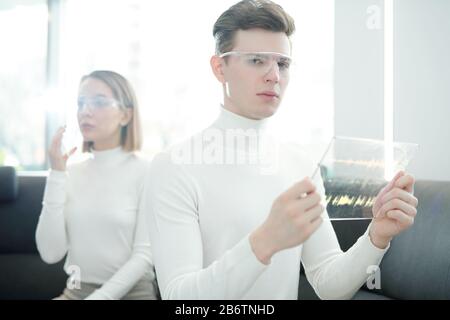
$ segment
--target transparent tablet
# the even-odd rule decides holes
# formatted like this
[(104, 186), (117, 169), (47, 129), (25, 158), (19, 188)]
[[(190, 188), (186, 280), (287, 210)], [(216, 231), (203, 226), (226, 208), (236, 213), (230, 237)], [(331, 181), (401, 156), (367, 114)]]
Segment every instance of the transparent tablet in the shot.
[(379, 192), (395, 175), (399, 170), (405, 170), (418, 149), (418, 144), (396, 142), (390, 143), (380, 140), (363, 139), (344, 137), (334, 137), (331, 141), (312, 175), (313, 181), (317, 174), (321, 174), (324, 183), (328, 213), (331, 220), (343, 220), (350, 219), (354, 220), (369, 219), (373, 217), (371, 209), (376, 197)]

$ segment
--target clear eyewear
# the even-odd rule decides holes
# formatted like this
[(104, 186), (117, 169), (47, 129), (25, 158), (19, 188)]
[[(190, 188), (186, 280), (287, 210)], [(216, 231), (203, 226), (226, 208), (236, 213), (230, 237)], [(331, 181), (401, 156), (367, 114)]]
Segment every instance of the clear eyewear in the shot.
[(229, 56), (235, 56), (239, 58), (247, 65), (259, 71), (264, 74), (268, 73), (273, 68), (274, 62), (276, 62), (280, 73), (284, 75), (287, 74), (292, 64), (292, 59), (288, 56), (280, 53), (272, 52), (251, 52), (232, 51), (221, 54), (219, 57), (222, 58)]
[(77, 101), (78, 111), (79, 112), (81, 112), (86, 106), (90, 106), (90, 110), (96, 111), (94, 110), (99, 110), (104, 109), (110, 107), (118, 107), (120, 103), (116, 100), (112, 98), (108, 98), (103, 96), (95, 96), (93, 97), (79, 97)]

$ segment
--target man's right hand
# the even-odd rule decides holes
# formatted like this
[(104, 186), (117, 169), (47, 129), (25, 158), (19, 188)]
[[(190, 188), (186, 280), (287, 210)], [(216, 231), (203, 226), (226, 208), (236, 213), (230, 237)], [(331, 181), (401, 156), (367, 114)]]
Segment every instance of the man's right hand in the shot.
[(256, 230), (250, 236), (250, 243), (253, 251), (258, 259), (265, 264), (269, 264), (272, 256), (279, 251), (297, 246), (303, 243), (318, 229), (322, 222), (321, 215), (325, 208), (320, 204), (321, 198), (310, 178), (304, 178), (279, 196), (274, 202), (270, 213), (265, 222)]
[(49, 156), (51, 168), (52, 170), (61, 171), (66, 171), (66, 164), (69, 157), (76, 151), (77, 147), (72, 148), (67, 154), (63, 154), (61, 150), (62, 138), (65, 131), (65, 127), (60, 127), (55, 134), (52, 140), (49, 151)]

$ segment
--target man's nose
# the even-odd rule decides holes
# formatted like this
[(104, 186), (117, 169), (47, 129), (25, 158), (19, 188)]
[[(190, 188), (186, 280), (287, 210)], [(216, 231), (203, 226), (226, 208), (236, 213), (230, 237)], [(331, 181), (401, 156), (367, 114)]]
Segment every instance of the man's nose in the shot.
[(265, 76), (265, 81), (267, 82), (271, 81), (272, 82), (278, 83), (280, 80), (280, 70), (277, 61), (273, 61), (270, 66), (270, 68), (267, 72)]

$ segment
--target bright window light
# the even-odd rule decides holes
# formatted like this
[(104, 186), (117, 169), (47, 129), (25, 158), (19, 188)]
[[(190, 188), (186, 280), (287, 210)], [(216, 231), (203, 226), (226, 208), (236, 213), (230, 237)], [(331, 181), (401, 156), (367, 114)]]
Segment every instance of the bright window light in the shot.
[[(210, 69), (209, 60), (214, 51), (214, 40), (212, 36), (212, 27), (219, 15), (237, 1), (184, 1), (158, 2), (133, 0), (123, 1), (99, 0), (67, 0), (63, 10), (64, 16), (60, 40), (60, 71), (59, 75), (61, 88), (72, 93), (67, 100), (66, 111), (68, 125), (76, 129), (75, 110), (75, 97), (80, 77), (95, 69), (111, 69), (123, 74), (130, 79), (137, 91), (144, 125), (144, 153), (152, 155), (174, 142), (181, 140), (199, 131), (211, 123), (217, 115), (222, 98), (221, 88)], [(293, 38), (293, 57), (296, 61), (297, 69), (291, 80), (282, 108), (273, 121), (278, 132), (286, 138), (302, 143), (320, 142), (327, 141), (333, 134), (333, 72), (334, 50), (334, 0), (277, 1), (295, 18), (297, 30)], [(198, 8), (205, 14), (198, 14)]]
[(384, 138), (386, 146), (385, 151), (385, 179), (388, 180), (392, 179), (394, 175), (394, 169), (393, 165), (394, 161), (393, 146), (394, 135), (393, 130), (394, 98), (394, 38), (394, 26), (393, 21), (394, 17), (393, 13), (394, 7), (394, 0), (385, 0), (384, 3)]

